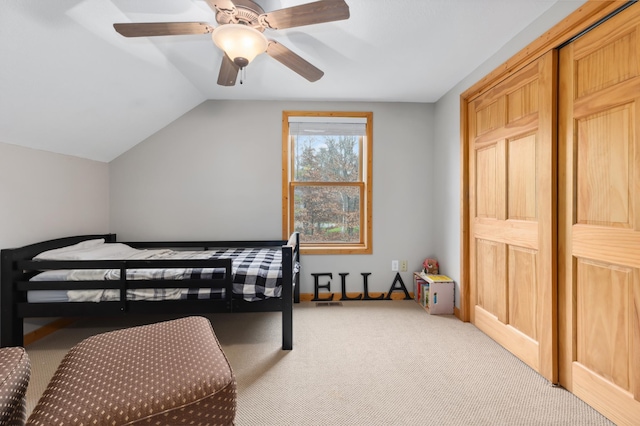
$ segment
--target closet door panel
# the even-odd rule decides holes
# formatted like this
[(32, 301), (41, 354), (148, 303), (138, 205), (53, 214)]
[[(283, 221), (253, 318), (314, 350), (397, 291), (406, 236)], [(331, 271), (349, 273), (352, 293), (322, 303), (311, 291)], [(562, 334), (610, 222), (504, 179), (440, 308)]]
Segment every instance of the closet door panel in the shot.
[(588, 369), (624, 389), (630, 389), (630, 364), (628, 356), (630, 348), (630, 309), (628, 296), (632, 285), (632, 268), (626, 268), (580, 259), (578, 262), (577, 277), (580, 287), (577, 293), (577, 316), (580, 320), (577, 335), (577, 348), (576, 361)]
[[(576, 119), (576, 124), (579, 144), (577, 148), (577, 174), (576, 179), (578, 199), (576, 209), (578, 224), (629, 228), (633, 226), (630, 193), (633, 183), (633, 177), (631, 173), (633, 160), (633, 127), (630, 121), (634, 114), (632, 103), (607, 109), (597, 113)], [(605, 145), (602, 141), (608, 141)]]
[(478, 306), (505, 323), (508, 310), (508, 306), (506, 302), (507, 290), (507, 282), (505, 274), (506, 252), (506, 245), (493, 241), (477, 240), (477, 270)]
[(623, 425), (640, 424), (640, 353), (639, 349), (640, 249), (640, 139), (639, 132), (640, 68), (640, 8), (636, 4), (560, 50), (559, 146), (560, 152), (560, 298), (561, 316), (560, 352), (561, 384), (618, 424)]
[(471, 320), (478, 327), (549, 380), (557, 381), (555, 247), (555, 170), (554, 107), (549, 111), (541, 109), (541, 105), (554, 105), (556, 56), (551, 52), (518, 72), (469, 103), (470, 176), (470, 284)]
[(536, 251), (512, 246), (509, 255), (509, 287), (508, 291), (509, 295), (509, 306), (510, 306), (508, 323), (515, 328), (535, 341), (538, 339), (538, 330), (536, 324), (536, 314), (538, 311), (538, 306), (537, 296), (539, 292), (538, 286), (539, 284), (538, 277), (537, 258)]
[(537, 221), (537, 198), (536, 189), (537, 155), (536, 134), (526, 136), (515, 138), (509, 141), (509, 156), (507, 164), (516, 165), (520, 167), (509, 167), (507, 174), (508, 187), (507, 189), (508, 209), (507, 218), (513, 220)]
[(500, 193), (498, 171), (498, 164), (500, 160), (499, 150), (496, 143), (491, 145), (479, 148), (476, 152), (476, 158), (477, 170), (476, 179), (478, 196), (476, 199), (476, 205), (477, 217), (486, 218), (497, 219), (498, 211), (498, 198)]

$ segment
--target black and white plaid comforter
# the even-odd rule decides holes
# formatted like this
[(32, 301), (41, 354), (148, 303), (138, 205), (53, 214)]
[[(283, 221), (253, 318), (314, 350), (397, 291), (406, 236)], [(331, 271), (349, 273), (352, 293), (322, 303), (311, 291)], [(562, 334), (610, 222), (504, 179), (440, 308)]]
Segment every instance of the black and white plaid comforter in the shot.
[[(280, 248), (239, 248), (214, 251), (208, 251), (209, 258), (232, 259), (233, 293), (248, 301), (262, 300), (267, 298), (280, 297), (281, 293), (282, 271), (282, 252)], [(211, 289), (190, 289), (181, 296), (185, 298), (215, 298), (220, 296), (210, 294)], [(190, 274), (192, 279), (197, 279), (202, 271), (194, 268)]]
[[(280, 297), (282, 278), (282, 250), (278, 247), (271, 248), (247, 248), (201, 251), (141, 250), (130, 259), (197, 259), (232, 258), (233, 296), (249, 301), (263, 300), (267, 298)], [(183, 288), (137, 289), (133, 287), (127, 290), (127, 300), (213, 299), (224, 299), (224, 289), (198, 288)], [(168, 279), (176, 280), (187, 279), (210, 279), (216, 277), (223, 278), (224, 268), (180, 268), (158, 269), (127, 269), (127, 280)], [(120, 273), (119, 269), (103, 270), (86, 269), (64, 271), (60, 270), (44, 272), (32, 278), (33, 281), (63, 280), (72, 281), (97, 280), (120, 280)], [(67, 290), (69, 301), (91, 301), (95, 302), (119, 300), (120, 296), (119, 290)]]

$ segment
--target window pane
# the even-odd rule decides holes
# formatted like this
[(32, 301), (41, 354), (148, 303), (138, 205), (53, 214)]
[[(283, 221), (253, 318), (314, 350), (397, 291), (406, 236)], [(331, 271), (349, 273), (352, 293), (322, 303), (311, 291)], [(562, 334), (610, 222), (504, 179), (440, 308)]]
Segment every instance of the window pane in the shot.
[(294, 137), (294, 181), (303, 182), (354, 182), (360, 180), (361, 175), (359, 170), (361, 149), (360, 145), (362, 138), (357, 136), (333, 135), (309, 136), (305, 135)]
[(294, 190), (295, 206), (295, 231), (300, 232), (302, 241), (308, 243), (360, 243), (360, 201), (361, 195), (359, 186), (296, 186)]
[(372, 206), (372, 173), (373, 116), (372, 112), (308, 111), (283, 111), (283, 238), (287, 238), (294, 230), (301, 233), (302, 252), (310, 254), (368, 254), (372, 252), (372, 228), (370, 219)]

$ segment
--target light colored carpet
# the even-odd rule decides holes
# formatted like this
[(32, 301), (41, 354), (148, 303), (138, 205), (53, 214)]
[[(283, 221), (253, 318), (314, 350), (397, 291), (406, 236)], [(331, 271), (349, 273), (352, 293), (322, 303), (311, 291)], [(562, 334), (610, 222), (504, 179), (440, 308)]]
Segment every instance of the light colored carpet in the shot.
[[(276, 313), (222, 314), (206, 315), (210, 320), (237, 377), (238, 397), (237, 425), (600, 425), (613, 424), (566, 390), (554, 386), (470, 324), (461, 322), (453, 316), (430, 316), (414, 301), (344, 301), (342, 306), (319, 306), (309, 302), (294, 307), (294, 350), (281, 351), (281, 316)], [(88, 336), (113, 329), (159, 321), (170, 317), (132, 317), (82, 320), (26, 347), (32, 362), (32, 379), (27, 393), (28, 411), (32, 409), (62, 357), (71, 346)]]

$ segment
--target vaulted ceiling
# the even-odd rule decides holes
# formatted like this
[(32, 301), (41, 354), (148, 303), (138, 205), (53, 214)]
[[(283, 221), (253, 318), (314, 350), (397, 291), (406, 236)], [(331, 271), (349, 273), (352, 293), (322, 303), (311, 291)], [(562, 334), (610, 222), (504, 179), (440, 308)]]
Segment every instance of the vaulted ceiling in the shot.
[[(325, 77), (312, 84), (267, 55), (260, 55), (245, 69), (243, 83), (227, 88), (216, 83), (223, 53), (214, 45), (209, 34), (154, 37), (126, 38), (114, 31), (113, 22), (207, 22), (217, 26), (213, 9), (203, 0), (1, 0), (0, 5), (0, 142), (13, 144), (103, 161), (110, 161), (205, 100), (299, 100), (334, 101), (435, 102), (524, 28), (558, 1), (574, 3), (576, 8), (585, 0), (346, 0), (350, 10), (350, 19), (340, 21), (279, 30), (265, 30), (267, 37), (284, 45), (323, 71)], [(309, 2), (304, 0), (255, 0), (268, 12)]]

